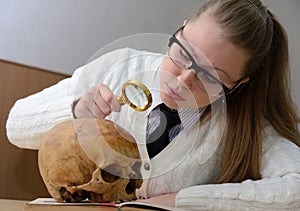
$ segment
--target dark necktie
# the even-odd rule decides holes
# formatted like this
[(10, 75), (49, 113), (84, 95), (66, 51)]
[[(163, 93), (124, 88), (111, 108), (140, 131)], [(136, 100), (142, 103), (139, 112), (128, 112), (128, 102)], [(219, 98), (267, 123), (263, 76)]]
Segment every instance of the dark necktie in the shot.
[(164, 149), (169, 143), (170, 142), (169, 137), (169, 131), (175, 126), (179, 124), (180, 124), (180, 119), (176, 110), (172, 110), (167, 107), (167, 106), (163, 104), (159, 104), (159, 109), (154, 109), (150, 114), (150, 116), (152, 112), (156, 112), (156, 115), (159, 115), (159, 123), (157, 127), (155, 128), (153, 132), (149, 133), (147, 132), (146, 140), (148, 153), (150, 158), (152, 158)]

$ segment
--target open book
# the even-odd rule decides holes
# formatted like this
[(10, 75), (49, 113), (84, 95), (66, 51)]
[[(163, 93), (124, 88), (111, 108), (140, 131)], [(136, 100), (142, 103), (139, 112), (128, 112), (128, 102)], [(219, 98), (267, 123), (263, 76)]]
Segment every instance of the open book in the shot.
[(37, 210), (42, 211), (49, 211), (47, 210), (55, 211), (55, 208), (60, 211), (69, 210), (74, 210), (76, 207), (76, 210), (83, 210), (82, 208), (87, 206), (89, 211), (94, 211), (93, 207), (94, 209), (98, 211), (107, 210), (116, 210), (120, 211), (122, 210), (126, 211), (137, 210), (154, 210), (177, 211), (183, 211), (183, 209), (171, 207), (160, 205), (149, 203), (141, 201), (131, 201), (120, 203), (92, 203), (88, 201), (84, 201), (79, 203), (60, 203), (55, 200), (52, 198), (38, 198), (26, 204), (24, 208), (24, 211), (33, 211)]

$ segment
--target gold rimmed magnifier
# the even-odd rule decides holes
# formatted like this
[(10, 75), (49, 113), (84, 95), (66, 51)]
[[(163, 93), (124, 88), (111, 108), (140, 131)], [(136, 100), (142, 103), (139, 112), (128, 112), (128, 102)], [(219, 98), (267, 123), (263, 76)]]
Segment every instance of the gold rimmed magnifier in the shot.
[(152, 102), (152, 96), (150, 91), (144, 84), (137, 80), (130, 80), (123, 84), (122, 89), (122, 95), (119, 97), (117, 97), (119, 103), (122, 104), (127, 104), (132, 108), (138, 111), (144, 111), (148, 109), (151, 106)]

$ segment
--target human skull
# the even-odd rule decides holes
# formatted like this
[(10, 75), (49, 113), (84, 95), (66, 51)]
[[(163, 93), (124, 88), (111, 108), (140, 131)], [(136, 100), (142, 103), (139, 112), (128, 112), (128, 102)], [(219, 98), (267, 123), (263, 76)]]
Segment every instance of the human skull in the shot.
[(136, 198), (135, 191), (142, 185), (142, 179), (140, 171), (141, 163), (139, 152), (135, 140), (129, 133), (119, 126), (109, 120), (93, 119), (75, 119), (58, 124), (47, 133), (43, 139), (40, 145), (38, 157), (40, 173), (47, 188), (51, 196), (58, 202), (79, 202), (89, 198), (91, 202), (104, 202), (133, 200)]

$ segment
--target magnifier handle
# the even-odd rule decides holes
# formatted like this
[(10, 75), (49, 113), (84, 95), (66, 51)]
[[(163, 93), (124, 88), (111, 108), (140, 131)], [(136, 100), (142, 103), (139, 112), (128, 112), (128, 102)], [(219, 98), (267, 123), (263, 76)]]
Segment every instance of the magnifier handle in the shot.
[(126, 104), (126, 100), (123, 96), (122, 94), (122, 96), (118, 96), (117, 99), (118, 103), (122, 106), (122, 105)]

